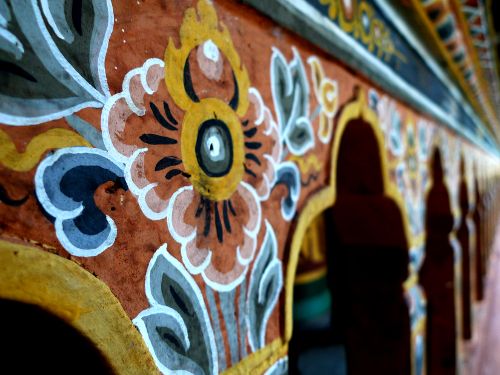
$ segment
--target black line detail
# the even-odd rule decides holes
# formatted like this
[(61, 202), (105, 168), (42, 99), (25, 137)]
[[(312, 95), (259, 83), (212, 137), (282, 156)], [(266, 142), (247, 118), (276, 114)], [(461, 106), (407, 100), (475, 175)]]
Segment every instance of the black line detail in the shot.
[(10, 62), (4, 61), (0, 61), (0, 72), (10, 73), (16, 75), (32, 82), (37, 82), (37, 79), (28, 72), (21, 67), (17, 65)]
[(244, 169), (246, 173), (254, 177), (257, 177), (255, 173), (250, 169), (245, 166), (247, 165), (244, 165)]
[(218, 241), (221, 243), (223, 242), (223, 234), (222, 225), (219, 212), (218, 209), (218, 203), (216, 202), (214, 203), (215, 219), (215, 223)]
[(205, 222), (204, 231), (203, 233), (206, 238), (208, 236), (210, 232), (211, 218), (211, 211), (210, 213), (211, 206), (210, 201), (211, 200), (207, 199), (205, 201)]
[(168, 119), (172, 124), (177, 125), (178, 125), (178, 122), (173, 115), (167, 102), (165, 101), (163, 101), (163, 105), (164, 111)]
[(77, 31), (80, 36), (82, 36), (82, 13), (83, 1), (81, 0), (73, 0), (72, 11), (72, 21), (76, 31)]
[(232, 204), (232, 203), (229, 199), (228, 202), (228, 206), (233, 216), (237, 216), (236, 212), (233, 207)]
[(191, 174), (185, 172), (181, 172), (181, 173), (184, 177), (189, 178), (191, 177)]
[(144, 142), (148, 144), (155, 145), (169, 145), (176, 144), (178, 140), (169, 137), (161, 136), (156, 134), (152, 134), (146, 133), (147, 134), (142, 134), (139, 138)]
[(189, 56), (186, 60), (184, 67), (184, 72), (183, 78), (185, 91), (192, 100), (194, 102), (200, 102), (200, 100), (194, 90), (191, 77), (190, 71)]
[(249, 148), (250, 149), (259, 149), (262, 145), (262, 143), (260, 142), (245, 142), (245, 147)]
[(242, 120), (242, 125), (245, 127), (248, 125), (249, 121), (248, 119), (243, 121)]
[(174, 289), (173, 285), (170, 285), (169, 288), (171, 294), (175, 302), (184, 313), (189, 316), (192, 316), (192, 314), (189, 310), (187, 306), (184, 302), (182, 298), (178, 295), (177, 291)]
[(170, 167), (178, 165), (182, 163), (182, 160), (174, 156), (167, 156), (158, 161), (158, 162), (155, 167), (155, 171), (159, 171)]
[(25, 203), (28, 199), (29, 198), (29, 194), (28, 194), (24, 197), (20, 199), (15, 199), (11, 198), (5, 188), (1, 185), (0, 186), (0, 202), (2, 202), (10, 206), (16, 207), (20, 206)]
[(156, 105), (152, 102), (150, 102), (150, 107), (156, 119), (161, 126), (169, 130), (175, 131), (179, 130), (176, 127), (171, 124), (165, 119)]
[(223, 218), (225, 227), (227, 231), (227, 232), (231, 233), (231, 227), (228, 212), (228, 202), (225, 200), (223, 203)]
[(238, 107), (239, 101), (239, 89), (237, 80), (233, 71), (232, 73), (234, 85), (234, 94), (232, 98), (229, 103), (229, 105), (232, 109), (236, 111)]
[(195, 217), (200, 217), (201, 214), (203, 210), (205, 203), (205, 201), (203, 197), (201, 197), (201, 199), (198, 205), (197, 209), (195, 213)]
[(257, 127), (253, 127), (255, 128), (252, 128), (246, 131), (244, 131), (244, 135), (249, 138), (250, 138), (254, 137), (257, 132)]
[(256, 164), (260, 166), (261, 165), (261, 161), (260, 160), (255, 154), (251, 153), (246, 153), (245, 156), (246, 159), (254, 161)]
[(178, 169), (173, 169), (166, 173), (165, 177), (168, 181), (169, 180), (178, 175), (182, 173), (182, 171)]

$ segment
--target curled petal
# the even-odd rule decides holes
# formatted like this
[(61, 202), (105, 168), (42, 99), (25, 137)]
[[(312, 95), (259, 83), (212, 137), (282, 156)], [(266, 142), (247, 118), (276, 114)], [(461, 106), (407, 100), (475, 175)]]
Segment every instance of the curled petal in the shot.
[(248, 267), (236, 262), (234, 267), (228, 272), (224, 273), (216, 269), (212, 263), (209, 264), (207, 268), (203, 271), (202, 275), (205, 282), (211, 287), (216, 290), (220, 292), (224, 292), (229, 291), (233, 289), (241, 283), (245, 278)]
[(184, 219), (187, 210), (194, 198), (195, 194), (192, 186), (185, 186), (176, 191), (169, 200), (169, 204), (167, 208), (167, 222), (168, 228), (174, 239), (178, 242), (184, 245), (194, 237), (196, 233), (196, 227), (186, 223)]
[(242, 197), (242, 201), (246, 203), (249, 217), (247, 223), (244, 224), (244, 228), (245, 232), (250, 236), (256, 236), (260, 228), (261, 220), (261, 207), (258, 198), (254, 189), (248, 184), (244, 182), (241, 182), (237, 190), (238, 194)]

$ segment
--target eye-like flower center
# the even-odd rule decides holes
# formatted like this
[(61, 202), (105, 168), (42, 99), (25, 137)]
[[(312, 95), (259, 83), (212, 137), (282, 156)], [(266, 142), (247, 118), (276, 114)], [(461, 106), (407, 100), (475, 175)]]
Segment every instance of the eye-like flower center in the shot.
[(233, 144), (231, 135), (227, 126), (223, 121), (216, 119), (211, 119), (203, 122), (198, 131), (198, 135), (196, 143), (196, 153), (198, 162), (200, 167), (208, 177), (221, 177), (225, 175), (230, 171), (233, 161)]
[(212, 201), (220, 201), (229, 199), (236, 189), (243, 177), (244, 169), (244, 137), (240, 120), (234, 110), (227, 104), (217, 98), (206, 98), (192, 104), (191, 108), (185, 113), (182, 125), (181, 140), (181, 152), (185, 172), (190, 175), (190, 181), (195, 189), (203, 196)]

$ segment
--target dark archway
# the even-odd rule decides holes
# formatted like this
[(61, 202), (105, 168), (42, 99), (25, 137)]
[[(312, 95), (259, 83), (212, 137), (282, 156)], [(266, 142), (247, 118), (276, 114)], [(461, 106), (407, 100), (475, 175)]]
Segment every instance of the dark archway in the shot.
[(327, 212), (328, 279), (332, 297), (331, 319), (332, 339), (345, 347), (348, 375), (376, 374), (393, 375), (409, 374), (411, 366), (409, 311), (404, 297), (403, 284), (408, 276), (408, 247), (400, 209), (394, 200), (384, 194), (383, 168), (379, 146), (373, 128), (361, 119), (349, 121), (346, 127), (339, 148), (336, 179), (337, 197), (334, 207)]
[(16, 301), (0, 299), (0, 318), (3, 323), (2, 332), (0, 336), (2, 341), (2, 367), (14, 373), (67, 374), (113, 374), (111, 367), (91, 341), (83, 336), (67, 323), (37, 306)]
[(475, 278), (475, 300), (479, 301), (483, 300), (484, 296), (484, 265), (483, 260), (484, 256), (483, 249), (483, 231), (482, 226), (483, 210), (483, 206), (481, 196), (479, 190), (479, 185), (476, 180), (475, 187), (475, 207), (473, 217), (474, 222), (475, 226), (475, 239), (474, 243), (475, 249)]
[(461, 215), (461, 220), (459, 228), (457, 232), (457, 238), (461, 246), (461, 293), (462, 325), (462, 337), (465, 341), (471, 339), (472, 335), (472, 308), (471, 285), (471, 258), (470, 249), (469, 214), (470, 209), (468, 195), (468, 188), (465, 179), (463, 161), (460, 168), (461, 178), (459, 188), (459, 199)]
[(444, 175), (439, 150), (433, 154), (432, 167), (432, 186), (427, 196), (426, 209), (426, 253), (424, 262), (420, 271), (420, 282), (424, 290), (427, 300), (426, 352), (427, 370), (427, 375), (454, 375), (456, 371), (456, 325), (454, 291), (455, 282), (454, 275), (454, 254), (449, 237), (454, 221), (450, 205), (450, 197), (444, 179)]

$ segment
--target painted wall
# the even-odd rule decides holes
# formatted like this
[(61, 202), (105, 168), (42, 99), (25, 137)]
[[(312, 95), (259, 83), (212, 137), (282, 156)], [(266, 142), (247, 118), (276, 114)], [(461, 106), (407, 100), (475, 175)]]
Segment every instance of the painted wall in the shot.
[[(0, 236), (5, 242), (35, 246), (43, 256), (67, 258), (108, 286), (125, 312), (128, 330), (113, 332), (131, 341), (136, 326), (158, 369), (165, 373), (176, 370), (210, 374), (224, 371), (282, 373), (286, 368), (287, 341), (291, 338), (293, 286), (299, 251), (307, 225), (324, 209), (335, 202), (335, 159), (342, 132), (349, 120), (361, 117), (372, 125), (385, 155), (385, 192), (397, 201), (404, 217), (411, 262), (411, 277), (405, 285), (409, 297), (415, 344), (421, 340), (425, 306), (416, 276), (423, 259), (425, 198), (429, 183), (429, 160), (434, 148), (440, 148), (453, 209), (459, 222), (458, 193), (460, 159), (464, 160), (471, 197), (475, 178), (483, 184), (496, 173), (497, 161), (440, 125), (414, 111), (309, 44), (286, 31), (248, 7), (228, 1), (74, 2), (29, 4), (0, 1), (0, 57), (5, 67), (0, 86)], [(150, 359), (145, 351), (143, 357), (129, 358), (121, 352), (107, 355), (112, 364), (128, 360), (131, 373)], [(34, 300), (57, 314), (65, 316), (49, 292)], [(24, 300), (22, 286), (8, 298)], [(1, 273), (14, 276), (16, 267), (3, 267)], [(28, 280), (38, 280), (36, 267)], [(94, 305), (95, 314), (108, 313)], [(108, 345), (94, 338), (102, 348)]]

